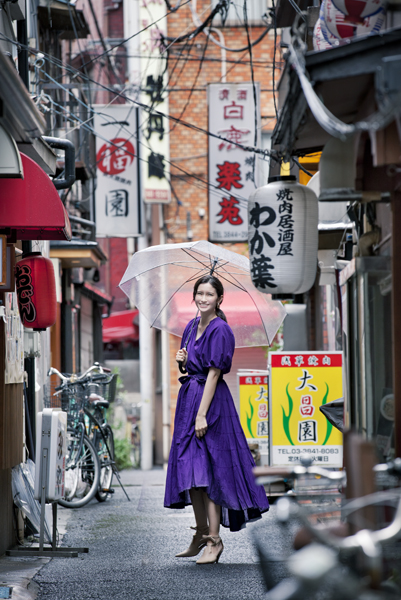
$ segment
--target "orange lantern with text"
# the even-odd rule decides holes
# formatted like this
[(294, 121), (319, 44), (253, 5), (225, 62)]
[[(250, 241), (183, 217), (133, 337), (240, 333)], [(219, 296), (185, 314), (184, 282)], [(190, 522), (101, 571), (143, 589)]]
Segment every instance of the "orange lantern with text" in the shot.
[(55, 324), (56, 320), (56, 310), (57, 306), (55, 278), (53, 266), (51, 260), (43, 256), (38, 252), (33, 252), (23, 256), (23, 257), (17, 264), (15, 268), (16, 278), (16, 287), (19, 310), (20, 315), (23, 326), (37, 331), (41, 331)]

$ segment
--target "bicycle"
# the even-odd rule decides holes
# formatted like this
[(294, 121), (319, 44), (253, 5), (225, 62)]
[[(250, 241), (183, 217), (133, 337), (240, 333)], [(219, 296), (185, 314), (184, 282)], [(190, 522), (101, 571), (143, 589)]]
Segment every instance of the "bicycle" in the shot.
[[(389, 558), (386, 548), (391, 548), (397, 555), (394, 564), (399, 565), (401, 549), (396, 546), (396, 540), (401, 536), (401, 488), (396, 488), (379, 492), (350, 500), (343, 510), (347, 514), (348, 520), (351, 515), (368, 507), (380, 505), (394, 506), (395, 513), (391, 523), (377, 530), (365, 528), (350, 535), (348, 526), (342, 527), (342, 531), (331, 527), (320, 528), (310, 522), (307, 512), (297, 503), (288, 497), (281, 498), (277, 503), (277, 520), (284, 525), (295, 519), (301, 522), (309, 536), (303, 535), (302, 544), (298, 538), (298, 550), (285, 560), (289, 576), (278, 583), (271, 576), (273, 563), (283, 562), (283, 558), (272, 557), (260, 540), (256, 540), (263, 575), (268, 592), (265, 600), (300, 600), (318, 598), (328, 600), (394, 600), (401, 596), (401, 588), (389, 578)], [(316, 475), (344, 483), (346, 474), (327, 471), (322, 468), (304, 465), (288, 469), (261, 467), (254, 469), (259, 483), (266, 483), (266, 477), (283, 476), (294, 479), (307, 475)], [(396, 459), (391, 463), (375, 466), (374, 471), (380, 474), (387, 473), (401, 481), (401, 459)]]
[[(114, 439), (111, 427), (107, 424), (105, 412), (109, 405), (109, 400), (102, 396), (107, 396), (112, 400), (115, 393), (116, 376), (105, 374), (106, 370), (96, 363), (80, 376), (74, 374), (69, 376), (64, 375), (54, 368), (49, 369), (48, 375), (57, 375), (62, 381), (61, 385), (56, 387), (53, 397), (60, 396), (62, 409), (68, 413), (68, 454), (66, 462), (65, 487), (66, 491), (64, 499), (59, 500), (60, 505), (70, 508), (80, 508), (86, 504), (95, 497), (100, 502), (106, 501), (114, 491), (111, 486), (114, 473), (121, 482), (114, 460)], [(92, 389), (100, 390), (103, 395), (95, 394)], [(121, 483), (124, 492), (128, 500), (130, 499)], [(94, 370), (99, 372), (95, 375), (91, 374)]]

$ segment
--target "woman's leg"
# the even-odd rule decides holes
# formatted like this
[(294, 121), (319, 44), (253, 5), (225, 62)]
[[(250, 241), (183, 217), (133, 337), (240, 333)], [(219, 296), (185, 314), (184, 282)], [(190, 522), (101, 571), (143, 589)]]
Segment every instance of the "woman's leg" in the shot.
[(209, 498), (204, 491), (204, 502), (206, 509), (209, 525), (209, 535), (207, 538), (207, 545), (201, 558), (197, 560), (197, 564), (209, 564), (218, 562), (219, 559), (224, 548), (222, 541), (219, 534), (221, 511), (221, 506), (217, 505)]
[(206, 544), (204, 537), (209, 534), (209, 530), (207, 517), (207, 513), (204, 501), (204, 493), (199, 489), (194, 488), (189, 491), (196, 521), (196, 528), (192, 527), (196, 530), (193, 539), (188, 549), (176, 555), (178, 557), (192, 557), (197, 555)]
[(205, 492), (203, 492), (203, 497), (204, 503), (206, 507), (207, 516), (209, 524), (209, 535), (215, 537), (219, 536), (220, 523), (221, 511), (221, 506), (217, 505), (209, 498)]
[(196, 523), (198, 530), (206, 530), (208, 527), (208, 523), (207, 512), (204, 499), (206, 495), (202, 490), (196, 488), (192, 488), (189, 492), (195, 516)]

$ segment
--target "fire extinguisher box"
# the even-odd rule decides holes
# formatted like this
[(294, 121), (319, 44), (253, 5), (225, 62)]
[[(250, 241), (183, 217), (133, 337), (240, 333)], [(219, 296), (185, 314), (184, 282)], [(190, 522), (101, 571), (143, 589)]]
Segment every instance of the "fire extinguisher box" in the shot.
[[(37, 414), (36, 445), (36, 459), (35, 488), (34, 495), (37, 500), (41, 500), (43, 489), (45, 485), (45, 502), (54, 502), (64, 497), (65, 473), (65, 467), (67, 444), (67, 414), (59, 409), (45, 409)], [(45, 469), (46, 476), (44, 477), (43, 469)]]

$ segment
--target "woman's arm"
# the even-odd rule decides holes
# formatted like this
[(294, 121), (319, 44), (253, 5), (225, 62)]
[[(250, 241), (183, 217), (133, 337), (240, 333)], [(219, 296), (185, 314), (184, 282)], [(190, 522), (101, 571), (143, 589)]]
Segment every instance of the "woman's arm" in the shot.
[(198, 438), (201, 438), (206, 432), (208, 427), (206, 417), (208, 410), (213, 399), (221, 371), (222, 370), (212, 367), (209, 370), (205, 385), (203, 394), (195, 422), (195, 433)]

